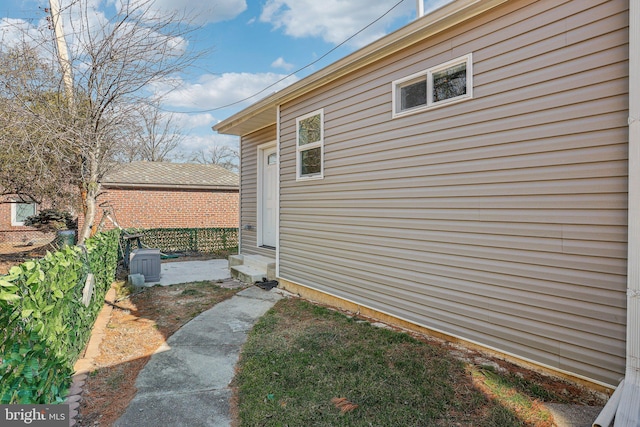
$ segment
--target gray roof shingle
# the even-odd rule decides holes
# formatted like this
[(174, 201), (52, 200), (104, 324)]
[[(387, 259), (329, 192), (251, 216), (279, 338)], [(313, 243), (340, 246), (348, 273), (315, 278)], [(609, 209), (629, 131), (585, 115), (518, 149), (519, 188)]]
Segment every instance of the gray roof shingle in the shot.
[(239, 185), (239, 178), (237, 174), (217, 165), (211, 165), (180, 163), (152, 162), (142, 161), (115, 165), (111, 171), (105, 175), (101, 182), (105, 186), (133, 187), (212, 188), (220, 188), (237, 189)]

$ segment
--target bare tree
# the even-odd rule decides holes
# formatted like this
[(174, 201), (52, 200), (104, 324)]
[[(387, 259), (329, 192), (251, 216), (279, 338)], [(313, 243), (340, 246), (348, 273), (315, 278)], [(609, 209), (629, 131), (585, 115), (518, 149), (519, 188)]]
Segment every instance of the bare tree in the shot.
[(129, 139), (123, 142), (123, 146), (119, 158), (126, 162), (141, 161), (158, 162), (180, 160), (182, 155), (175, 151), (185, 138), (183, 130), (176, 122), (175, 114), (161, 111), (157, 102), (145, 104), (140, 107), (136, 114), (138, 121), (134, 126)]
[(58, 114), (64, 107), (65, 100), (56, 92), (56, 82), (58, 78), (54, 72), (54, 63), (42, 61), (35, 48), (24, 45), (19, 49), (0, 50), (0, 143), (0, 195), (13, 195), (19, 201), (41, 203), (45, 200), (54, 206), (69, 208), (69, 202), (74, 192), (69, 182), (74, 173), (74, 165), (69, 159), (74, 156), (71, 147), (55, 138), (57, 131), (52, 132), (47, 119)]
[(205, 150), (206, 149), (202, 149), (195, 153), (195, 154), (191, 161), (202, 164), (213, 164), (221, 166), (230, 171), (236, 172), (238, 171), (239, 151), (233, 148), (225, 145), (215, 145)]
[[(139, 129), (140, 105), (152, 105), (147, 101), (154, 96), (149, 85), (169, 81), (173, 76), (193, 63), (199, 56), (188, 48), (187, 38), (193, 30), (183, 16), (157, 14), (152, 7), (152, 2), (144, 0), (115, 2), (116, 12), (110, 17), (97, 14), (84, 2), (75, 1), (64, 10), (71, 19), (65, 21), (67, 38), (70, 43), (69, 62), (73, 80), (73, 94), (65, 93), (65, 86), (61, 75), (51, 79), (52, 56), (42, 55), (42, 48), (54, 45), (52, 35), (47, 39), (29, 41), (39, 49), (30, 49), (25, 45), (10, 51), (15, 61), (16, 72), (12, 76), (30, 83), (19, 88), (8, 81), (0, 81), (4, 97), (10, 101), (11, 108), (6, 120), (18, 119), (30, 125), (23, 128), (23, 135), (13, 138), (14, 146), (27, 147), (30, 140), (38, 142), (27, 155), (31, 164), (49, 165), (50, 150), (60, 154), (50, 169), (66, 164), (62, 170), (70, 174), (68, 183), (79, 190), (79, 205), (84, 215), (84, 225), (79, 231), (79, 242), (90, 236), (96, 216), (96, 200), (101, 191), (100, 180), (113, 167), (115, 159), (122, 154), (123, 141), (134, 140)], [(43, 71), (41, 76), (28, 74), (35, 63)], [(8, 52), (5, 46), (0, 46), (1, 52)], [(26, 54), (37, 50), (38, 56)]]

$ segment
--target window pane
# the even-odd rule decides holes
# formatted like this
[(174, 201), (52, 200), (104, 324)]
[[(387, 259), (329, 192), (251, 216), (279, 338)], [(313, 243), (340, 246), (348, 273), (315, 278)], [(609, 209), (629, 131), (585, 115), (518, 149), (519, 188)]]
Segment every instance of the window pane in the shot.
[(447, 69), (439, 71), (433, 73), (433, 102), (436, 102), (452, 98), (466, 94), (466, 63), (462, 63)]
[(301, 146), (311, 143), (317, 142), (321, 140), (321, 125), (320, 114), (318, 114), (299, 121), (299, 136), (298, 145)]
[(35, 204), (25, 203), (16, 203), (16, 215), (15, 222), (24, 222), (27, 217), (35, 215), (36, 208)]
[(402, 111), (419, 106), (426, 105), (427, 101), (426, 95), (427, 91), (426, 79), (403, 87), (400, 89), (401, 103), (401, 111)]
[(273, 154), (269, 154), (267, 158), (267, 163), (268, 165), (272, 165), (276, 164), (277, 160), (277, 154), (275, 153), (271, 153)]
[(319, 174), (321, 173), (321, 147), (305, 150), (300, 152), (300, 166), (301, 164), (300, 176)]

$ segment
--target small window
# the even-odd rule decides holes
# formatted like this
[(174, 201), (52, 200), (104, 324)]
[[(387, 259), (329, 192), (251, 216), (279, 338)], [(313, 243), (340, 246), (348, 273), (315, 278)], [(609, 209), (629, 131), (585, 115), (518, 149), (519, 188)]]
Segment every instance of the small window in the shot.
[(472, 98), (472, 54), (448, 62), (393, 82), (392, 90), (393, 94), (393, 115), (397, 116), (415, 112), (450, 103)]
[(25, 221), (27, 218), (36, 214), (37, 207), (35, 203), (21, 203), (15, 202), (11, 204), (11, 226), (23, 226)]
[(270, 165), (275, 165), (277, 162), (277, 153), (272, 153), (267, 156), (267, 164)]
[(296, 136), (297, 144), (297, 179), (319, 179), (323, 177), (323, 153), (324, 135), (323, 110), (319, 110), (296, 119), (297, 128)]
[(424, 78), (417, 82), (408, 84), (401, 87), (401, 110), (403, 111), (427, 104), (427, 86), (426, 79)]

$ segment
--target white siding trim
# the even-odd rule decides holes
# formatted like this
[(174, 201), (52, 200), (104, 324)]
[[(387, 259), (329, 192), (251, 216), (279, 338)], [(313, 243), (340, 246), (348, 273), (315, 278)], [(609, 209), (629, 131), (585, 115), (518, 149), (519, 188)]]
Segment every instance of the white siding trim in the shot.
[(276, 213), (276, 271), (275, 273), (277, 278), (279, 276), (280, 264), (280, 174), (280, 141), (281, 137), (280, 132), (280, 105), (277, 105), (276, 110), (277, 110), (276, 117), (276, 142), (277, 164), (277, 183), (276, 196), (277, 200)]

